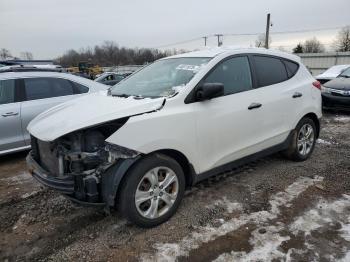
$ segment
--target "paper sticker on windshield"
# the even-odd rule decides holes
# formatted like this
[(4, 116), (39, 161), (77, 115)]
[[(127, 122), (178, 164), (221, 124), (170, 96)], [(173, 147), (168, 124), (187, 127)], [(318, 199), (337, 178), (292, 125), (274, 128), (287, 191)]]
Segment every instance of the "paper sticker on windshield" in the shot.
[(184, 70), (193, 71), (197, 72), (200, 68), (200, 66), (196, 65), (191, 65), (181, 64), (177, 66), (176, 69), (179, 70)]

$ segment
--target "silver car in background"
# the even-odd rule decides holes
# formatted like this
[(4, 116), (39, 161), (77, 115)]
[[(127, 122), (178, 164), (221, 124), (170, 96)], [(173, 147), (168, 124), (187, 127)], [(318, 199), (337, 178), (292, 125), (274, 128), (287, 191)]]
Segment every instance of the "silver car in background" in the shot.
[(0, 155), (25, 150), (30, 148), (30, 136), (26, 129), (29, 122), (39, 114), (54, 106), (84, 94), (107, 90), (107, 86), (93, 81), (69, 74), (53, 72), (5, 72), (0, 74)]

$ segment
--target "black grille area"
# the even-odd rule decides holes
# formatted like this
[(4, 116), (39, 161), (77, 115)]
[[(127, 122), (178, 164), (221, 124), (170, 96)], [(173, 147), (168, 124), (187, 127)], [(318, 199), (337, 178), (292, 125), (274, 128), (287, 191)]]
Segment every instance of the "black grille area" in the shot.
[(347, 97), (350, 99), (350, 96), (348, 95), (344, 95), (339, 93), (333, 92), (330, 93), (334, 96)]
[(40, 162), (40, 156), (38, 147), (37, 140), (35, 137), (31, 136), (31, 142), (32, 156), (39, 164)]

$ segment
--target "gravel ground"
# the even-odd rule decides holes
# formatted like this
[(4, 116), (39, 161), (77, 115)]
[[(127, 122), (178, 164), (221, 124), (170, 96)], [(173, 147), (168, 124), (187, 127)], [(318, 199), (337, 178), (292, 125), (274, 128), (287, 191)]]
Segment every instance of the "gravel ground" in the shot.
[(42, 188), (27, 174), (24, 160), (26, 153), (15, 154), (0, 158), (0, 261), (164, 261), (350, 261), (350, 114), (326, 114), (323, 119), (323, 129), (312, 157), (308, 161), (300, 163), (287, 161), (279, 155), (274, 155), (249, 164), (229, 173), (204, 181), (188, 191), (176, 215), (169, 221), (156, 228), (145, 230), (129, 224), (119, 216), (117, 210), (108, 216), (102, 210), (77, 206), (55, 192)]

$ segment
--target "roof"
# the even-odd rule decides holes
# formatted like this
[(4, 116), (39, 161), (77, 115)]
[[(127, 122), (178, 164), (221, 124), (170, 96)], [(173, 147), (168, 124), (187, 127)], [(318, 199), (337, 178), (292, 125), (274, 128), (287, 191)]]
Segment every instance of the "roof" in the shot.
[(9, 72), (22, 72), (39, 71), (43, 71), (60, 72), (63, 70), (61, 66), (51, 65), (26, 65), (28, 66), (20, 65), (11, 65), (9, 66), (4, 66), (0, 67), (0, 73)]
[(27, 78), (36, 77), (53, 77), (69, 79), (78, 83), (89, 86), (94, 85), (99, 85), (102, 87), (107, 87), (104, 85), (96, 82), (82, 77), (66, 73), (54, 72), (47, 72), (43, 71), (39, 72), (33, 71), (29, 71), (31, 72), (8, 72), (0, 73), (0, 78), (1, 80), (8, 79)]
[(295, 61), (300, 62), (301, 59), (298, 56), (288, 53), (273, 49), (257, 48), (252, 48), (233, 46), (223, 46), (225, 47), (206, 48), (202, 50), (195, 51), (176, 55), (164, 58), (165, 59), (173, 58), (188, 57), (207, 57), (212, 58), (222, 54), (230, 54), (249, 53), (253, 53), (266, 54), (278, 56), (286, 58)]

